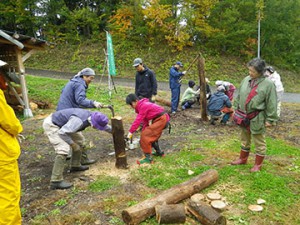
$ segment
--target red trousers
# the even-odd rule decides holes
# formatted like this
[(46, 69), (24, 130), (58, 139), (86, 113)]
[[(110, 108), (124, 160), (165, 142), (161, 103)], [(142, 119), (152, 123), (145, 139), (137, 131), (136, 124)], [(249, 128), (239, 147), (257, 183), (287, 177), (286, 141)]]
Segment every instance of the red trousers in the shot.
[(152, 143), (158, 140), (160, 137), (162, 133), (162, 132), (166, 125), (168, 121), (167, 116), (166, 114), (163, 115), (153, 121), (151, 125), (146, 127), (141, 133), (140, 141), (140, 145), (143, 152), (146, 154), (146, 153), (151, 154), (152, 152)]

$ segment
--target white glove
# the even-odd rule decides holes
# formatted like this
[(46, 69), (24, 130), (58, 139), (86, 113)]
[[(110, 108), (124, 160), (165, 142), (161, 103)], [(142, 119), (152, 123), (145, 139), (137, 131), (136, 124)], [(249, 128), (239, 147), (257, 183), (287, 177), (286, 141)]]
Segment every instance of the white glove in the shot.
[(129, 132), (127, 136), (128, 139), (132, 139), (133, 134), (130, 132)]
[(200, 89), (199, 88), (196, 92), (198, 95), (200, 93)]
[(152, 95), (151, 99), (154, 103), (156, 99), (156, 95)]
[(93, 102), (95, 103), (93, 103), (96, 108), (102, 108), (103, 105), (99, 102), (95, 101)]
[(186, 71), (183, 71), (182, 74), (185, 75), (186, 73)]

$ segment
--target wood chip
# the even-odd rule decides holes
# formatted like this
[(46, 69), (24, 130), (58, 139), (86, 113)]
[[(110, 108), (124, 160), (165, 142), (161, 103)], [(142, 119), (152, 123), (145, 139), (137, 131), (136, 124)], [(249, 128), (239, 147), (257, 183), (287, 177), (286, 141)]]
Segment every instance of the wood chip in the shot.
[(267, 202), (263, 199), (257, 199), (257, 204), (260, 205), (265, 203)]
[(199, 194), (195, 194), (191, 196), (191, 201), (196, 202), (194, 203), (198, 203), (204, 200), (205, 198), (206, 197), (202, 194), (198, 193)]
[(259, 212), (263, 210), (263, 207), (259, 205), (250, 205), (249, 204), (248, 209), (254, 212)]
[(208, 193), (207, 196), (210, 200), (220, 200), (221, 199), (221, 195), (218, 193)]
[(188, 175), (190, 175), (194, 174), (194, 171), (190, 170), (188, 170)]
[(210, 203), (213, 208), (222, 210), (226, 208), (226, 204), (222, 201), (220, 200), (214, 200)]

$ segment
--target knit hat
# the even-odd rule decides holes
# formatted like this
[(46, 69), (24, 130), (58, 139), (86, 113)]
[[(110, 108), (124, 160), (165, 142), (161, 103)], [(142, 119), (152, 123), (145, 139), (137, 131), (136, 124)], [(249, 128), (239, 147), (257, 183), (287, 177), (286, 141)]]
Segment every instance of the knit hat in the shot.
[(188, 85), (189, 87), (193, 88), (195, 86), (195, 82), (193, 80), (189, 80)]
[(91, 114), (91, 122), (93, 127), (99, 130), (105, 130), (109, 127), (107, 125), (109, 120), (107, 116), (99, 112), (94, 112), (92, 113)]

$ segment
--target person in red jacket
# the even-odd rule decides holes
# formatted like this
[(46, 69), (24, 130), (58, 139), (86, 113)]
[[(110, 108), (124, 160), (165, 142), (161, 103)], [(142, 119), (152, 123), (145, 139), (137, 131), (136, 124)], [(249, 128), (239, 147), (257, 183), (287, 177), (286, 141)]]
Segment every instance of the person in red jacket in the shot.
[(142, 130), (140, 138), (140, 145), (142, 150), (144, 154), (143, 158), (137, 161), (138, 164), (146, 163), (150, 164), (154, 161), (151, 156), (152, 150), (152, 145), (155, 149), (157, 154), (158, 155), (162, 156), (162, 153), (160, 149), (153, 146), (153, 143), (158, 144), (157, 142), (161, 135), (164, 128), (167, 126), (170, 119), (169, 115), (165, 112), (164, 108), (154, 103), (150, 102), (148, 98), (144, 98), (140, 99), (134, 94), (129, 94), (126, 98), (126, 104), (130, 105), (135, 111), (137, 115), (129, 130), (127, 137), (129, 139), (131, 139), (134, 132), (138, 129), (141, 124), (143, 124)]

